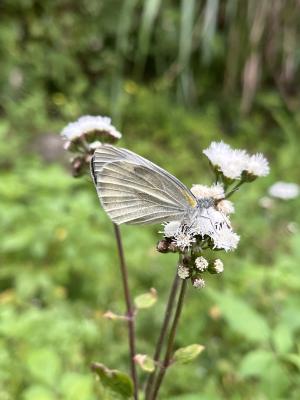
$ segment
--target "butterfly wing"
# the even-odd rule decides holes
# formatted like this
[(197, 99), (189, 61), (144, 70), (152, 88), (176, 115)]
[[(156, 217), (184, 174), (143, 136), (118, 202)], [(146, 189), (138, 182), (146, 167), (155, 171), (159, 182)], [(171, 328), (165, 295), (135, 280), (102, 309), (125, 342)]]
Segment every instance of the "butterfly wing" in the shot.
[(178, 180), (173, 176), (161, 168), (149, 161), (127, 150), (105, 145), (96, 150), (92, 162), (92, 173), (100, 200), (103, 207), (113, 221), (117, 224), (125, 223), (132, 224), (143, 224), (182, 219), (188, 209), (196, 205), (196, 199), (188, 189)]

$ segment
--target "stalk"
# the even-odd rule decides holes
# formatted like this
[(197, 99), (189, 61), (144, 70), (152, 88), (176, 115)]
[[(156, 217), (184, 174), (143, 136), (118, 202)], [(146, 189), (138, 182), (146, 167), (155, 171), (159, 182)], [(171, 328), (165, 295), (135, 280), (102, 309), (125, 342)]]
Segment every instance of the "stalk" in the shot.
[(137, 378), (136, 365), (134, 361), (134, 357), (136, 353), (135, 338), (135, 326), (134, 311), (133, 304), (131, 299), (128, 281), (128, 272), (125, 260), (124, 252), (121, 237), (120, 229), (118, 225), (114, 224), (114, 229), (119, 257), (121, 274), (123, 286), (125, 300), (126, 306), (126, 313), (128, 324), (128, 336), (130, 361), (130, 365), (131, 375), (134, 387), (134, 399), (138, 400), (138, 382)]
[[(153, 358), (157, 366), (160, 359), (162, 347), (163, 347), (164, 340), (168, 330), (169, 324), (171, 318), (172, 310), (173, 309), (177, 291), (179, 280), (177, 269), (175, 275), (170, 291), (166, 308), (163, 323), (160, 332), (158, 340), (157, 340), (155, 352)], [(146, 384), (145, 395), (145, 400), (148, 400), (151, 393), (150, 392), (157, 373), (157, 367), (149, 376)]]
[(165, 375), (167, 368), (169, 367), (173, 349), (174, 342), (177, 329), (184, 301), (187, 284), (187, 280), (183, 279), (181, 284), (181, 288), (179, 296), (173, 321), (168, 339), (166, 352), (165, 355), (164, 360), (160, 368), (156, 381), (155, 381), (153, 390), (149, 400), (156, 400), (160, 387)]

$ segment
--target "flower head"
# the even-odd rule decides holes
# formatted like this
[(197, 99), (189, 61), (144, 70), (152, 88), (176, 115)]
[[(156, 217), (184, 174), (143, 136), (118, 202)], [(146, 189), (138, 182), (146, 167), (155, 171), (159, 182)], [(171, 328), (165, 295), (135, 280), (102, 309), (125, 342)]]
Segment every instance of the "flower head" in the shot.
[(226, 215), (227, 215), (231, 214), (235, 212), (235, 210), (234, 206), (232, 202), (228, 200), (222, 200), (218, 202), (216, 206), (217, 210)]
[(213, 263), (213, 267), (214, 271), (218, 274), (218, 273), (222, 273), (224, 270), (224, 265), (222, 261), (219, 259), (215, 259)]
[(218, 200), (222, 199), (225, 196), (223, 184), (218, 183), (216, 184), (215, 184), (210, 187), (203, 185), (197, 184), (192, 186), (191, 191), (194, 195), (195, 197), (199, 199), (204, 198), (212, 198)]
[(80, 117), (77, 121), (70, 123), (62, 130), (61, 135), (65, 142), (65, 150), (77, 151), (80, 143), (85, 142), (86, 149), (85, 150), (92, 153), (102, 142), (107, 142), (112, 143), (118, 140), (122, 136), (111, 123), (111, 119), (109, 117), (95, 116), (88, 115)]
[(246, 173), (248, 179), (254, 179), (257, 177), (269, 175), (269, 164), (265, 157), (260, 152), (251, 156), (244, 150), (233, 149), (228, 145), (222, 142), (212, 142), (210, 146), (202, 152), (209, 158), (212, 165), (226, 177), (233, 180), (237, 179), (241, 179), (243, 172)]
[(193, 281), (193, 287), (200, 289), (205, 287), (205, 283), (204, 279), (200, 278), (195, 278)]
[(173, 242), (179, 249), (183, 251), (190, 248), (192, 245), (196, 240), (194, 236), (194, 232), (188, 227), (186, 225), (182, 225), (176, 232), (174, 236)]
[(248, 162), (245, 169), (246, 173), (253, 176), (254, 177), (259, 177), (266, 176), (268, 175), (270, 170), (268, 161), (267, 160), (261, 153), (258, 153), (248, 157)]
[(186, 279), (190, 276), (190, 272), (189, 268), (184, 266), (185, 265), (179, 265), (178, 268), (177, 273), (179, 277), (179, 278), (184, 279)]
[(207, 260), (202, 256), (195, 258), (195, 263), (196, 267), (199, 271), (204, 272), (207, 268), (209, 264)]
[(269, 188), (269, 195), (273, 197), (281, 199), (286, 200), (292, 199), (298, 197), (300, 193), (300, 186), (294, 183), (290, 183), (278, 181)]
[(209, 159), (213, 166), (219, 170), (226, 177), (230, 179), (240, 179), (242, 172), (246, 169), (246, 165), (248, 161), (248, 156), (245, 150), (234, 150), (228, 145), (221, 141), (222, 142), (212, 142), (210, 146), (202, 152), (209, 158)]
[(236, 249), (240, 239), (239, 235), (238, 235), (234, 232), (233, 232), (231, 228), (224, 226), (223, 225), (222, 229), (217, 230), (212, 236), (212, 237), (214, 244), (214, 248), (220, 249), (224, 249), (226, 251), (231, 251)]

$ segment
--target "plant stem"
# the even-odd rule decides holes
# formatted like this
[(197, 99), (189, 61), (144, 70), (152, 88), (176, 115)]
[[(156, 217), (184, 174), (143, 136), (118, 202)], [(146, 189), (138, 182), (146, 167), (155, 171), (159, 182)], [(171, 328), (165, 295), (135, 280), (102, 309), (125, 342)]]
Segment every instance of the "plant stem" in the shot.
[[(178, 274), (176, 268), (176, 271), (172, 286), (170, 291), (168, 300), (165, 312), (163, 323), (160, 332), (155, 351), (153, 358), (156, 363), (158, 363), (160, 359), (161, 352), (163, 344), (168, 328), (176, 296), (179, 280)], [(145, 393), (145, 399), (148, 400), (152, 386), (156, 376), (157, 368), (149, 376), (146, 386)]]
[(118, 225), (113, 224), (117, 245), (119, 257), (120, 264), (120, 268), (122, 279), (125, 300), (127, 312), (128, 324), (128, 338), (129, 344), (130, 362), (131, 376), (133, 381), (134, 389), (134, 399), (138, 400), (138, 382), (137, 377), (136, 366), (134, 361), (134, 357), (136, 353), (135, 342), (135, 329), (134, 310), (131, 298), (130, 293), (128, 282), (128, 273), (126, 265), (123, 247), (121, 237), (120, 229)]
[(169, 365), (172, 354), (175, 337), (178, 324), (182, 309), (187, 285), (187, 280), (182, 280), (181, 287), (176, 309), (173, 321), (168, 339), (166, 352), (165, 355), (164, 360), (160, 368), (161, 368), (157, 377), (152, 394), (149, 400), (156, 400), (159, 390), (167, 369)]

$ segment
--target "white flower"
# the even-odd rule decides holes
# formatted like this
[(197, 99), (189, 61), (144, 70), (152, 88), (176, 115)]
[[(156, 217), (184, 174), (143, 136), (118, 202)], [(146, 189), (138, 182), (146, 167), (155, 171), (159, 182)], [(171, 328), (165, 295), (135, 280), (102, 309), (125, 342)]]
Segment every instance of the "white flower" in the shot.
[(298, 197), (300, 192), (300, 186), (294, 183), (281, 182), (279, 181), (271, 186), (268, 191), (270, 196), (281, 199), (286, 200), (292, 199)]
[(121, 138), (121, 133), (117, 131), (115, 127), (111, 123), (111, 119), (108, 117), (96, 116), (92, 116), (88, 115), (80, 117), (77, 121), (70, 123), (62, 130), (61, 135), (64, 139), (68, 141), (72, 141), (79, 138), (84, 135), (88, 133), (100, 133), (100, 134), (115, 140)]
[(210, 146), (202, 152), (209, 158), (209, 159), (213, 165), (219, 169), (223, 174), (225, 176), (231, 179), (239, 179), (242, 173), (246, 168), (247, 162), (248, 164), (249, 157), (245, 150), (234, 150), (228, 145), (221, 141), (222, 142), (212, 142)]
[(205, 287), (205, 283), (204, 279), (200, 278), (196, 278), (195, 280), (194, 278), (193, 285), (196, 288), (203, 288)]
[(236, 249), (240, 239), (239, 235), (238, 235), (234, 232), (233, 232), (231, 228), (224, 226), (222, 228), (214, 232), (215, 233), (211, 236), (213, 240), (214, 244), (214, 248), (223, 249), (226, 251), (230, 251)]
[(234, 206), (232, 202), (228, 200), (222, 200), (218, 202), (216, 206), (217, 210), (226, 215), (227, 215), (231, 214), (235, 212), (235, 210)]
[(197, 184), (192, 186), (191, 191), (197, 199), (198, 198), (212, 198), (217, 200), (221, 199), (225, 197), (224, 188), (222, 184), (218, 183), (216, 184), (215, 184), (210, 187), (203, 185), (201, 185)]
[(204, 257), (200, 256), (195, 259), (195, 264), (197, 269), (202, 272), (206, 270), (209, 264), (207, 260)]
[(184, 279), (188, 278), (190, 274), (189, 268), (186, 267), (182, 265), (180, 265), (179, 264), (177, 273), (179, 277), (179, 278)]
[(164, 224), (164, 229), (163, 233), (165, 237), (171, 237), (175, 236), (175, 235), (180, 227), (181, 223), (180, 221), (172, 221)]
[(270, 170), (268, 161), (267, 160), (261, 153), (258, 153), (253, 155), (248, 158), (248, 162), (245, 169), (248, 173), (254, 176), (259, 177), (268, 175)]
[(91, 150), (95, 150), (103, 145), (102, 144), (100, 141), (95, 141), (91, 143), (90, 142), (89, 146)]
[(224, 266), (223, 262), (219, 259), (216, 259), (213, 264), (214, 269), (216, 273), (222, 273), (224, 270)]
[(196, 240), (194, 236), (194, 232), (191, 230), (186, 226), (182, 226), (177, 231), (174, 236), (173, 243), (181, 250), (189, 249)]
[(206, 155), (213, 165), (218, 166), (219, 166), (223, 163), (224, 159), (228, 158), (228, 156), (232, 150), (230, 146), (222, 141), (220, 142), (212, 142), (208, 148), (202, 151)]

